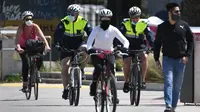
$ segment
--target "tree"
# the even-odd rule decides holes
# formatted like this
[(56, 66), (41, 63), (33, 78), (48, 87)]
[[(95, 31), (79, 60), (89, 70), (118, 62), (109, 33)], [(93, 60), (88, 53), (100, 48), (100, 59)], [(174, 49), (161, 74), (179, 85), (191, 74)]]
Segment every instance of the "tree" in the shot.
[(190, 26), (200, 26), (200, 0), (184, 0), (182, 6), (181, 11), (182, 9), (182, 19), (189, 23)]

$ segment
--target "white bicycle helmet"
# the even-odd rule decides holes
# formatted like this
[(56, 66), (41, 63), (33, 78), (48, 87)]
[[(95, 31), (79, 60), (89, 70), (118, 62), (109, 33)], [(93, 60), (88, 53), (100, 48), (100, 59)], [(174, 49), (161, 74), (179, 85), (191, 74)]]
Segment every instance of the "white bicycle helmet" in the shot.
[(79, 5), (75, 4), (70, 4), (72, 5), (69, 5), (67, 9), (68, 13), (79, 13), (81, 8)]
[(33, 16), (33, 13), (30, 11), (24, 11), (22, 14), (22, 19), (23, 19), (27, 16)]
[(141, 14), (141, 9), (139, 7), (135, 6), (134, 6), (130, 8), (129, 11), (129, 16), (134, 17), (142, 15)]
[(108, 9), (101, 9), (99, 13), (99, 16), (104, 17), (112, 17), (113, 15), (112, 11)]

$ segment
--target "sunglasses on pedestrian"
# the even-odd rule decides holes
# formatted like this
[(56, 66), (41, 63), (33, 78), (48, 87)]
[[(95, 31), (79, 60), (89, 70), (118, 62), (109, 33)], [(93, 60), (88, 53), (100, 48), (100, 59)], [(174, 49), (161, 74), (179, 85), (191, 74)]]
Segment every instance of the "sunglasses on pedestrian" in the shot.
[(174, 10), (173, 12), (174, 14), (178, 14), (182, 12), (179, 10)]

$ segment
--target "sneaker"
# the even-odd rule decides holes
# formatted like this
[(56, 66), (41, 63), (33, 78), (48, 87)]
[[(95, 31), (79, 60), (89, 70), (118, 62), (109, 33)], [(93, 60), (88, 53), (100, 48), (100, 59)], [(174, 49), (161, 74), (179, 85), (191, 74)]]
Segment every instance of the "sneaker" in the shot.
[(129, 83), (127, 82), (124, 83), (123, 91), (124, 93), (128, 93), (130, 89), (129, 87)]
[(146, 82), (142, 82), (141, 90), (142, 89), (146, 89)]
[(168, 107), (163, 111), (166, 112), (173, 112), (171, 108), (169, 107)]
[(96, 94), (96, 81), (93, 81), (90, 86), (90, 96), (95, 96)]
[[(117, 97), (116, 102), (118, 105), (119, 103), (119, 99)], [(112, 102), (114, 102), (113, 99), (112, 97)]]
[(68, 89), (64, 89), (63, 93), (62, 98), (66, 100), (67, 98), (68, 100), (68, 94), (69, 90)]
[(28, 82), (23, 82), (23, 85), (21, 91), (25, 93), (26, 92), (28, 91)]

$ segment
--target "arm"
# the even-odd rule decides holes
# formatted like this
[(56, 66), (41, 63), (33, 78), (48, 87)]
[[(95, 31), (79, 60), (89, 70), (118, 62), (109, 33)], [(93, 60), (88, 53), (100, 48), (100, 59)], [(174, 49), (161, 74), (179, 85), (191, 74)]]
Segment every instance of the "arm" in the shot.
[(187, 25), (186, 38), (187, 43), (187, 47), (186, 56), (188, 57), (192, 55), (193, 48), (194, 44), (194, 38), (192, 34), (191, 29), (190, 30), (189, 25)]
[(114, 34), (112, 34), (116, 36), (115, 37), (124, 45), (122, 46), (128, 49), (129, 47), (129, 42), (121, 32), (116, 28)]
[(20, 25), (17, 30), (15, 41), (15, 43), (17, 47), (17, 48), (21, 48), (19, 43), (20, 43), (21, 34), (23, 33), (22, 25)]
[(88, 38), (87, 43), (87, 50), (91, 49), (92, 47), (92, 45), (95, 39), (97, 31), (96, 33), (96, 29), (93, 29)]
[(64, 32), (65, 31), (64, 26), (62, 22), (60, 22), (57, 26), (57, 27), (54, 34), (54, 45), (59, 44), (62, 38), (62, 36)]
[(144, 31), (145, 34), (150, 46), (153, 47), (154, 41), (154, 37), (152, 32), (148, 26), (147, 27)]
[(88, 22), (87, 23), (84, 29), (84, 30), (87, 34), (89, 36), (92, 31), (92, 28)]
[(48, 43), (43, 33), (40, 28), (37, 24), (34, 25), (36, 29), (36, 32), (41, 40), (43, 40), (47, 48), (50, 48)]
[(156, 36), (154, 43), (154, 57), (155, 61), (159, 61), (160, 51), (162, 43), (162, 39), (161, 41), (162, 38), (162, 34), (160, 26), (158, 26)]

